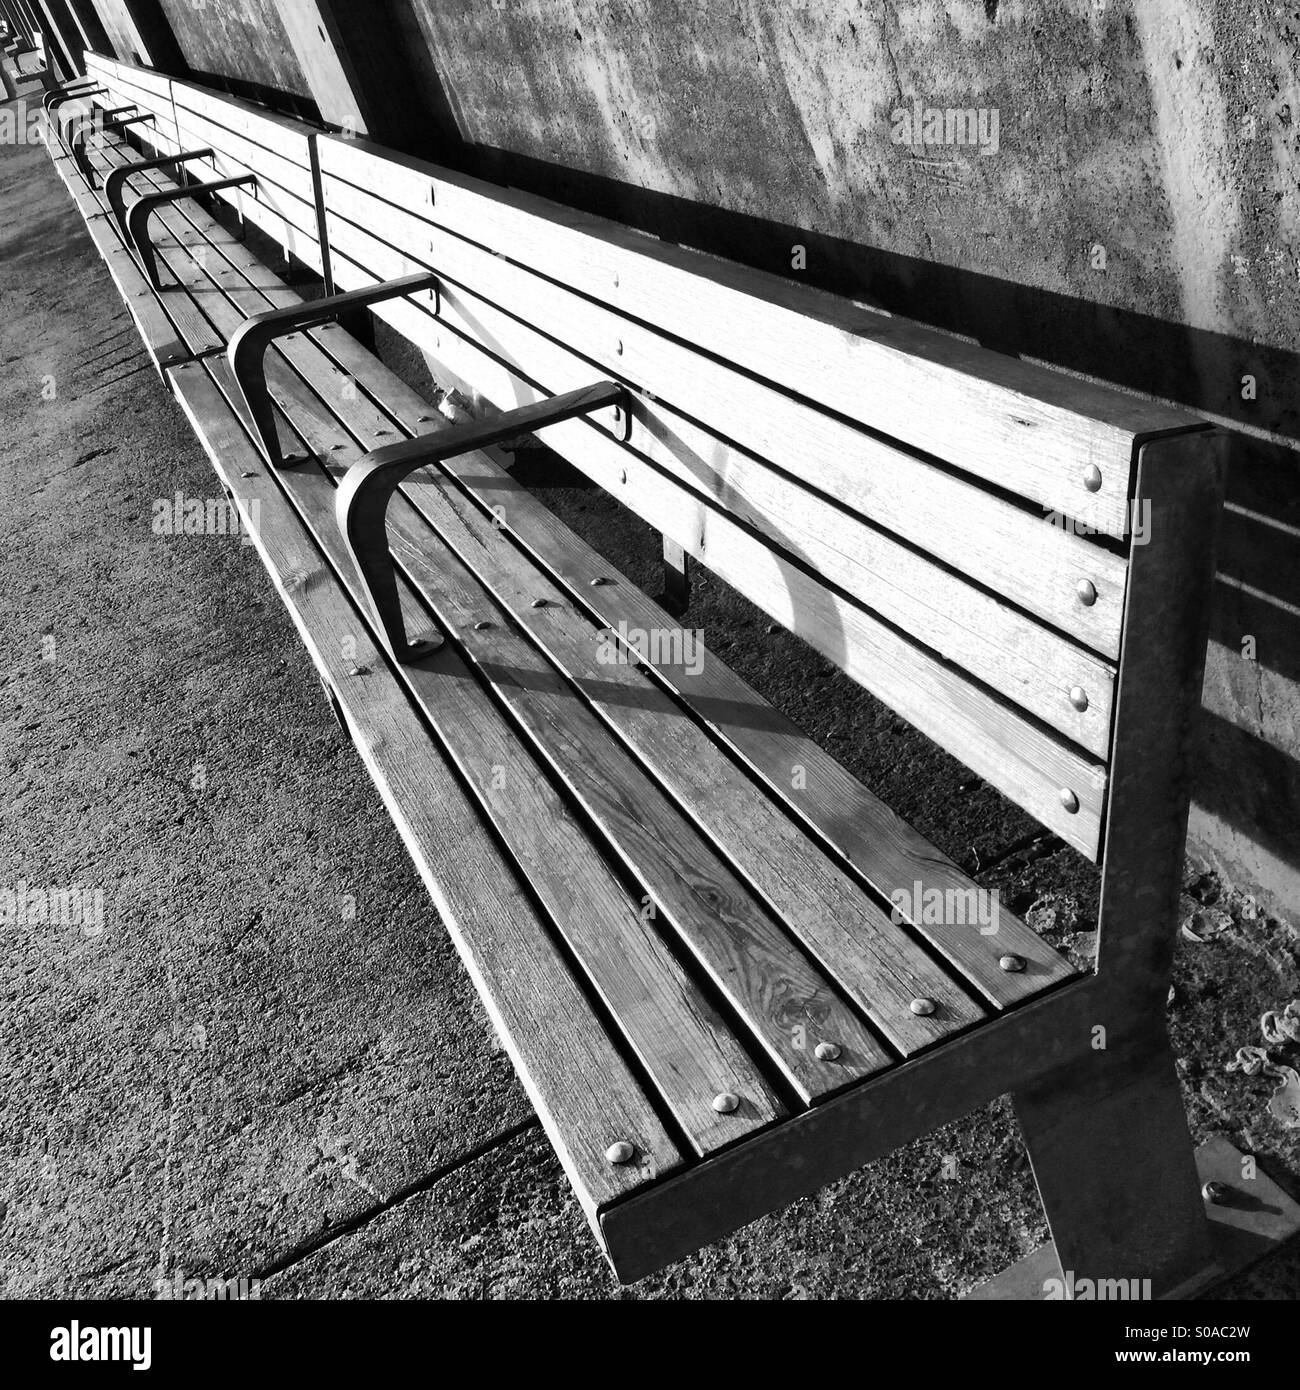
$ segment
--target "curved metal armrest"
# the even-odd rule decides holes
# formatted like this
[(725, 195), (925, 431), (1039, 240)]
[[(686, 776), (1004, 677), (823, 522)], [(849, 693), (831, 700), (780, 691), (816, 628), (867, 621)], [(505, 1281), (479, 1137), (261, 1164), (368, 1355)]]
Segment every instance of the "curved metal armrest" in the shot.
[(389, 503), (402, 481), (416, 469), (607, 407), (620, 407), (626, 420), (629, 397), (626, 388), (609, 380), (498, 415), (488, 420), (471, 422), (373, 450), (349, 469), (336, 495), (336, 519), (393, 658), (401, 664), (411, 664), (441, 647), (441, 638), (412, 641), (407, 639), (395, 569), (388, 543), (385, 519)]
[(228, 346), (228, 360), (250, 417), (255, 427), (263, 454), (274, 468), (287, 466), (280, 449), (272, 405), (265, 378), (265, 353), (271, 342), (278, 337), (320, 326), (336, 319), (342, 314), (389, 299), (407, 296), (428, 289), (437, 297), (437, 276), (431, 272), (423, 272), (349, 292), (252, 315), (234, 334)]
[(228, 188), (256, 182), (256, 175), (245, 174), (142, 195), (127, 213), (126, 224), (127, 238), (138, 254), (147, 279), (154, 290), (162, 289), (157, 272), (156, 251), (147, 233), (147, 222), (153, 211), (160, 206)]
[(155, 122), (156, 118), (151, 112), (123, 119), (105, 119), (96, 123), (93, 116), (84, 116), (76, 137), (71, 142), (69, 148), (89, 186), (95, 188), (95, 174), (85, 150), (87, 139), (87, 126), (97, 124), (101, 133), (110, 131), (119, 132), (130, 125)]
[[(66, 84), (52, 88), (42, 97), (42, 105), (47, 114), (52, 114), (54, 107), (66, 101), (73, 100), (88, 96), (103, 94), (108, 94), (108, 89), (101, 86), (88, 88), (83, 90), (72, 90), (73, 84)], [(78, 79), (83, 81), (88, 79)]]
[(126, 211), (124, 195), (126, 182), (134, 174), (202, 158), (213, 157), (214, 151), (210, 148), (179, 152), (173, 155), (152, 158), (115, 168), (109, 172), (104, 182), (105, 195), (124, 238), (128, 236)]

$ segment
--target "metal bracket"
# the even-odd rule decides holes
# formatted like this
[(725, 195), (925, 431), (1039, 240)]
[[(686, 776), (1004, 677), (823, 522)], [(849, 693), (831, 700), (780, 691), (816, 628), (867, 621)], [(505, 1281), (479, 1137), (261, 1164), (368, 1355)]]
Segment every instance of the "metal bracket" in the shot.
[(443, 639), (407, 640), (395, 568), (387, 541), (386, 520), (387, 507), (401, 482), (419, 466), (435, 463), (607, 407), (620, 408), (625, 419), (631, 399), (625, 387), (609, 380), (498, 415), (488, 420), (469, 422), (371, 451), (348, 470), (336, 495), (336, 517), (372, 608), (382, 628), (389, 651), (399, 664), (412, 664), (440, 648)]
[(115, 168), (109, 172), (104, 182), (105, 195), (124, 237), (127, 237), (126, 212), (124, 193), (127, 180), (135, 174), (192, 160), (214, 156), (214, 151), (210, 148), (179, 152), (174, 155), (152, 158)]
[[(84, 117), (76, 136), (68, 147), (72, 155), (88, 184), (93, 189), (96, 185), (94, 171), (85, 152), (86, 142), (86, 126), (95, 124), (92, 117)], [(97, 125), (101, 134), (109, 131), (118, 132), (133, 124), (154, 122), (157, 118), (151, 113), (123, 119), (105, 120)]]
[(271, 342), (282, 336), (320, 326), (336, 319), (341, 315), (385, 300), (402, 297), (428, 289), (437, 294), (437, 276), (431, 272), (424, 272), (318, 300), (284, 307), (251, 316), (235, 333), (229, 342), (228, 355), (231, 368), (256, 431), (262, 452), (273, 468), (287, 467), (280, 449), (272, 405), (265, 378), (265, 353)]
[(160, 206), (228, 188), (257, 182), (254, 174), (245, 174), (142, 195), (127, 213), (126, 224), (127, 239), (138, 255), (147, 279), (153, 289), (160, 290), (161, 286), (157, 271), (156, 251), (147, 234), (147, 222), (152, 212)]

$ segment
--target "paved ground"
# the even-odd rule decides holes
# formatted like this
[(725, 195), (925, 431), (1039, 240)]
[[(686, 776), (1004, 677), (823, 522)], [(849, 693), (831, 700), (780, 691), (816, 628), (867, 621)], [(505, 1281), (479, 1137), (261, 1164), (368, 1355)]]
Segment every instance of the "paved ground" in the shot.
[[(0, 929), (0, 1287), (8, 1295), (151, 1296), (156, 1278), (260, 1278), (264, 1296), (948, 1297), (1034, 1248), (1046, 1236), (1017, 1132), (1004, 1101), (626, 1291), (614, 1284), (360, 762), (334, 725), (303, 650), (253, 552), (233, 538), (154, 535), (154, 500), (218, 492), (206, 460), (139, 346), (130, 322), (42, 148), (0, 146), (0, 828), (0, 885), (101, 890), (104, 922), (9, 922)], [(1066, 949), (1089, 946), (1096, 875), (1016, 812), (716, 584), (705, 585), (690, 615), (743, 673), (866, 777), (927, 833)], [(1294, 1192), (1300, 1145), (1266, 1110), (1270, 1084), (1224, 1072), (1237, 1046), (1257, 1040), (1257, 1017), (1300, 993), (1296, 939), (1220, 885), (1189, 876), (1185, 912), (1206, 942), (1182, 938), (1172, 1021), (1198, 1137), (1224, 1132)], [(646, 535), (531, 453), (520, 466), (569, 522), (633, 571), (652, 574)], [(1286, 1251), (1232, 1289), (1240, 1297), (1293, 1297), (1300, 1289), (1300, 1255)]]

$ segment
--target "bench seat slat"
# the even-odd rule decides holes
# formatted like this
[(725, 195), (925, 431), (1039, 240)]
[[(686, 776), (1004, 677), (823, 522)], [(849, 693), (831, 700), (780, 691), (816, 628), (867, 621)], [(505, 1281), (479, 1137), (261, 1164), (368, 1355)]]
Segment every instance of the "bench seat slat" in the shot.
[[(979, 886), (742, 680), (724, 662), (702, 647), (700, 660), (670, 664), (651, 655), (649, 662), (725, 745), (729, 745), (797, 818), (805, 820), (865, 875), (885, 900), (899, 887), (913, 889), (918, 881), (955, 901), (968, 901)], [(516, 539), (537, 560), (544, 572), (576, 601), (593, 610), (604, 627), (652, 630), (669, 620), (659, 606), (564, 525), (493, 460), (479, 453), (447, 460), (441, 467), (478, 503), (490, 523)], [(1007, 1007), (1075, 974), (1070, 965), (1027, 926), (1003, 908), (996, 933), (987, 938), (963, 924), (917, 923), (918, 929), (959, 968), (996, 1007)], [(428, 403), (345, 333), (325, 330), (329, 352), (410, 435), (427, 430)], [(997, 962), (1005, 952), (1019, 954), (1032, 964), (1025, 973), (1006, 973)], [(793, 770), (805, 769), (804, 785), (794, 788)], [(608, 582), (592, 588), (597, 575)]]
[[(417, 715), (393, 681), (350, 678), (354, 664), (381, 670), (386, 664), (300, 524), (290, 518), (257, 453), (202, 363), (172, 369), (172, 384), (216, 470), (253, 523), (249, 502), (258, 503), (255, 533), (259, 551), (318, 668), (332, 686), (357, 737), (357, 746), (407, 845), (588, 1213), (680, 1166), (683, 1158), (595, 1016), (454, 774), (429, 739)], [(607, 1162), (604, 1149), (619, 1138), (637, 1145), (638, 1161), (624, 1166)], [(356, 656), (343, 659), (347, 640), (357, 643)]]

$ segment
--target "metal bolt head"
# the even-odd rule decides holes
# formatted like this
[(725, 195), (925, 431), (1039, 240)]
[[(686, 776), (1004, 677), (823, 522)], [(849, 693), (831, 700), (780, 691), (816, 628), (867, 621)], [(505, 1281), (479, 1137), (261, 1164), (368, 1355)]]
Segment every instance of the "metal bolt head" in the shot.
[(1095, 604), (1097, 597), (1097, 591), (1094, 584), (1090, 580), (1082, 579), (1076, 586), (1076, 595), (1081, 604), (1090, 608)]
[(606, 1160), (613, 1165), (624, 1165), (632, 1161), (635, 1155), (635, 1146), (627, 1141), (618, 1141), (608, 1146), (605, 1152)]
[(1086, 691), (1080, 686), (1075, 685), (1070, 689), (1069, 698), (1071, 705), (1080, 712), (1086, 711), (1089, 706), (1089, 699)]
[(1084, 487), (1091, 492), (1096, 492), (1100, 490), (1102, 483), (1102, 475), (1100, 469), (1095, 465), (1090, 465), (1083, 474)]
[(622, 340), (617, 340), (615, 346), (616, 354), (621, 356), (624, 352), (624, 344)]
[(481, 620), (474, 623), (474, 629), (478, 631), (486, 630), (492, 628), (492, 622), (485, 620)]
[(815, 1057), (822, 1061), (835, 1061), (841, 1056), (842, 1049), (835, 1043), (826, 1041), (817, 1044), (814, 1050)]
[(715, 1096), (712, 1102), (712, 1108), (719, 1114), (730, 1114), (737, 1110), (740, 1104), (739, 1096), (730, 1092), (723, 1092)]
[(1060, 802), (1062, 806), (1067, 812), (1073, 814), (1078, 812), (1080, 804), (1077, 796), (1070, 788), (1062, 788), (1059, 794)]
[(934, 1014), (936, 1007), (935, 1002), (931, 999), (923, 997), (913, 998), (910, 1004), (910, 1008), (913, 1013), (920, 1016), (928, 1016)]
[(596, 576), (589, 581), (591, 587), (598, 587), (610, 583), (610, 580), (604, 576)]
[(1026, 962), (1022, 957), (1012, 954), (1000, 956), (999, 963), (1000, 969), (1008, 973), (1020, 973), (1024, 971)]
[(538, 609), (543, 608), (547, 606), (547, 600), (543, 597), (539, 597), (532, 600), (531, 605), (533, 608)]
[(1217, 1205), (1225, 1204), (1230, 1196), (1231, 1190), (1225, 1182), (1211, 1180), (1205, 1183), (1202, 1188), (1202, 1196), (1207, 1202)]

